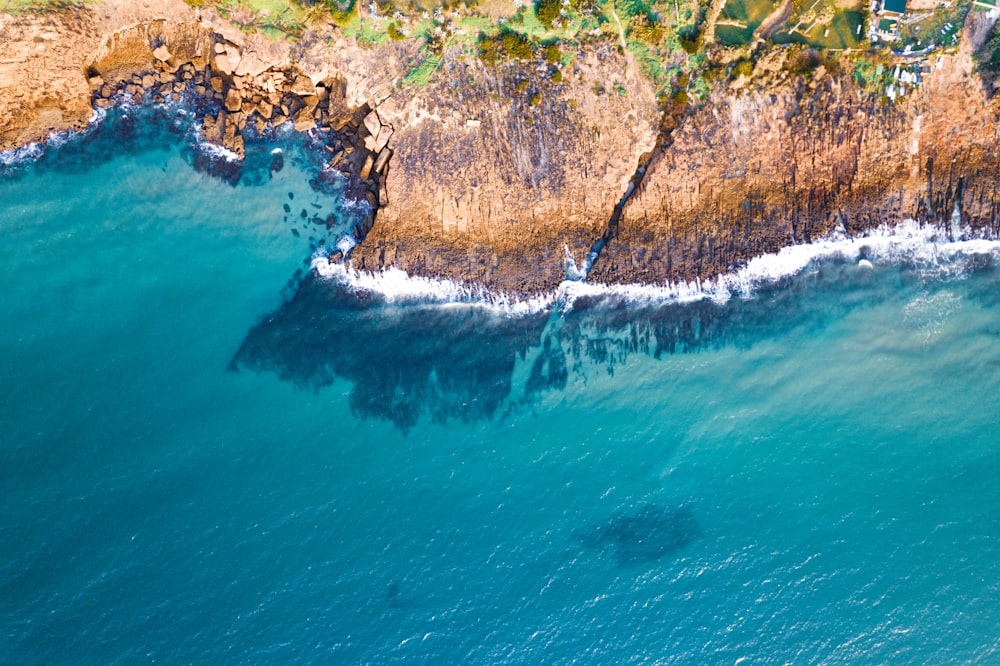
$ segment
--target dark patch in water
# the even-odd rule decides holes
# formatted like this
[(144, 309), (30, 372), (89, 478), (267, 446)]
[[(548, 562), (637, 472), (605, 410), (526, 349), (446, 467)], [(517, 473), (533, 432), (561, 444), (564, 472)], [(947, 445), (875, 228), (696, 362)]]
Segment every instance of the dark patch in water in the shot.
[(616, 513), (603, 523), (575, 532), (574, 536), (586, 547), (598, 550), (613, 549), (616, 565), (621, 566), (654, 562), (674, 555), (701, 536), (702, 532), (690, 508), (685, 504), (673, 509), (647, 504), (635, 510)]
[[(656, 358), (679, 353), (692, 353), (730, 345), (745, 349), (765, 338), (786, 335), (795, 329), (815, 331), (855, 310), (899, 297), (900, 289), (918, 288), (928, 279), (914, 266), (859, 268), (855, 262), (832, 259), (818, 264), (799, 275), (760, 289), (752, 299), (732, 298), (724, 303), (705, 300), (688, 303), (639, 304), (613, 294), (578, 298), (571, 309), (555, 315), (546, 311), (526, 316), (502, 316), (484, 308), (427, 304), (390, 305), (374, 293), (351, 293), (309, 272), (291, 301), (252, 327), (231, 366), (273, 372), (283, 379), (318, 390), (341, 377), (354, 383), (349, 404), (359, 417), (386, 419), (406, 431), (425, 413), (441, 423), (453, 418), (467, 421), (492, 418), (508, 398), (507, 410), (517, 410), (538, 400), (545, 392), (567, 390), (571, 372), (586, 378), (588, 362), (611, 373), (632, 354), (639, 353)], [(529, 358), (530, 368), (522, 395), (511, 395), (516, 357)], [(970, 270), (996, 273), (990, 261), (980, 256), (970, 258)], [(981, 299), (998, 301), (992, 279), (986, 279)], [(314, 247), (322, 248), (324, 240), (309, 237)]]
[(564, 390), (568, 381), (568, 373), (566, 359), (559, 337), (552, 335), (545, 335), (542, 350), (533, 364), (532, 371), (527, 383), (526, 392), (527, 396), (535, 396), (546, 390)]
[(332, 384), (338, 376), (353, 382), (349, 403), (356, 416), (388, 420), (406, 432), (424, 412), (442, 424), (449, 419), (468, 421), (491, 418), (511, 392), (511, 380), (516, 358), (540, 338), (548, 313), (522, 317), (504, 317), (480, 307), (442, 307), (430, 305), (390, 306), (375, 295), (350, 293), (309, 273), (292, 299), (252, 328), (234, 358), (230, 369), (242, 367), (257, 371), (269, 371), (300, 386), (316, 389)]

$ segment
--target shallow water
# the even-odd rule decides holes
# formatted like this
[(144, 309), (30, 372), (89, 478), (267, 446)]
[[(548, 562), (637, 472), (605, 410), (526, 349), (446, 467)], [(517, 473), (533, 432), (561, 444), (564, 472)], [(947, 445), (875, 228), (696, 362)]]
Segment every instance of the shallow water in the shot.
[(473, 303), (432, 304), (345, 292), (333, 279), (306, 278), (296, 294), (287, 281), (308, 262), (318, 237), (295, 218), (299, 208), (336, 213), (336, 195), (310, 189), (311, 167), (286, 145), (285, 167), (234, 186), (194, 171), (189, 148), (114, 150), (112, 137), (100, 137), (78, 150), (0, 175), (0, 379), (0, 553), (0, 661), (7, 663), (259, 662), (600, 663), (935, 663), (1000, 659), (1000, 451), (993, 398), (1000, 388), (1000, 276), (987, 256), (963, 255), (932, 267), (900, 257), (860, 267), (855, 257), (827, 260), (760, 290), (755, 298), (678, 304), (591, 295), (518, 315)]

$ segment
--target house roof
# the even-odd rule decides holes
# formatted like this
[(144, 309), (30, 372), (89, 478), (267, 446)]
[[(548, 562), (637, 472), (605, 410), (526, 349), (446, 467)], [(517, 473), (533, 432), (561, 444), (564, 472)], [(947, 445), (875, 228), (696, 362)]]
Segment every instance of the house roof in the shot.
[(884, 0), (883, 11), (888, 12), (894, 12), (900, 14), (906, 13), (906, 0)]

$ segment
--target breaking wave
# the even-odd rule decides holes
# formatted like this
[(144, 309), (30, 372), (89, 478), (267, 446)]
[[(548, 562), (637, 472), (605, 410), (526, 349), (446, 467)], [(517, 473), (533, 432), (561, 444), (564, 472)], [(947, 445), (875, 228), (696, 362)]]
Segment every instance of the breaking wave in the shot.
[(50, 133), (43, 141), (31, 142), (16, 148), (5, 151), (0, 151), (0, 171), (15, 169), (40, 160), (48, 150), (56, 149), (76, 138), (85, 136), (94, 130), (104, 119), (107, 115), (107, 110), (99, 108), (94, 108), (91, 117), (85, 127), (79, 130), (67, 130)]
[(957, 230), (910, 220), (894, 226), (882, 226), (862, 235), (850, 237), (838, 231), (808, 244), (788, 246), (777, 252), (755, 257), (737, 270), (709, 279), (660, 284), (633, 284), (615, 285), (583, 282), (575, 275), (561, 283), (554, 292), (525, 298), (454, 280), (413, 276), (395, 267), (377, 272), (356, 271), (351, 265), (330, 262), (323, 253), (313, 258), (312, 267), (317, 275), (348, 291), (387, 303), (452, 304), (480, 305), (501, 310), (513, 315), (531, 313), (554, 307), (564, 311), (570, 310), (583, 297), (590, 307), (602, 301), (616, 304), (657, 305), (681, 304), (707, 300), (722, 304), (734, 298), (750, 299), (762, 289), (776, 286), (804, 272), (817, 269), (825, 262), (856, 264), (860, 270), (872, 270), (881, 265), (910, 265), (929, 278), (959, 278), (969, 270), (968, 260), (981, 257), (1000, 258), (1000, 240), (980, 235), (967, 227)]

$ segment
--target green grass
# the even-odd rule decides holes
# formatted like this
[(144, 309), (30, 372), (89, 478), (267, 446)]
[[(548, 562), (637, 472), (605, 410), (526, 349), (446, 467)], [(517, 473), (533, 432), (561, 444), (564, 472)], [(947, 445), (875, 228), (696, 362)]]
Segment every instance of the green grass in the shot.
[(734, 20), (747, 24), (753, 31), (770, 14), (777, 8), (778, 3), (771, 0), (727, 0), (725, 5), (720, 15), (720, 20)]
[(771, 39), (776, 44), (800, 44), (819, 49), (854, 49), (866, 38), (863, 28), (858, 35), (858, 27), (864, 24), (864, 15), (859, 11), (838, 11), (830, 22), (826, 24), (818, 24), (804, 34), (797, 32), (791, 33), (784, 30), (775, 32)]
[(717, 25), (715, 31), (716, 41), (723, 46), (741, 46), (747, 44), (752, 37), (754, 28), (749, 27), (743, 28), (730, 25)]
[(94, 0), (79, 0), (75, 1), (61, 0), (0, 0), (0, 13), (15, 14), (26, 12), (45, 13), (64, 11), (75, 7), (84, 6), (88, 4), (93, 4)]
[(433, 76), (440, 67), (442, 60), (442, 56), (425, 53), (423, 61), (408, 72), (402, 83), (402, 87), (421, 87), (429, 84)]
[[(967, 0), (960, 0), (953, 7), (942, 10), (936, 10), (933, 15), (921, 21), (900, 27), (900, 44), (892, 46), (894, 50), (901, 50), (909, 46), (915, 52), (926, 48), (932, 43), (939, 47), (950, 47), (957, 46), (962, 26), (971, 7), (971, 2)], [(951, 28), (944, 27), (950, 23), (952, 24)]]

